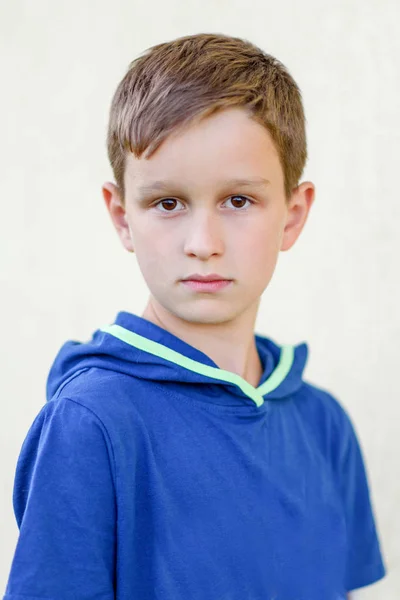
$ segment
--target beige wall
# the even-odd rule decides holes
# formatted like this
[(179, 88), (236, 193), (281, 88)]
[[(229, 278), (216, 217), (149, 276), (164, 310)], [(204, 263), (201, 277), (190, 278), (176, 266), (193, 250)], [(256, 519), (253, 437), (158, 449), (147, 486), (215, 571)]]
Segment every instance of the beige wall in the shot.
[(135, 1), (39, 0), (32, 2), (15, 0), (0, 3), (0, 43), (1, 79), (0, 110), (1, 205), (0, 234), (1, 362), (0, 395), (1, 400), (0, 587), (3, 591), (18, 534), (12, 507), (12, 487), (17, 456), (29, 426), (45, 401), (45, 378), (57, 350), (68, 339), (86, 340), (94, 329), (112, 321), (119, 310), (141, 313), (147, 293), (133, 255), (124, 252), (110, 223), (101, 194), (101, 183), (112, 178), (106, 155), (105, 137), (110, 98), (130, 61), (148, 46), (184, 34), (211, 31), (246, 37), (283, 61), (301, 86), (307, 116), (310, 159), (304, 177), (316, 183), (317, 195), (310, 217), (298, 242), (288, 253), (282, 253), (272, 282), (264, 295), (257, 325), (258, 331), (283, 343), (309, 342), (310, 354), (305, 376), (312, 382), (330, 390), (350, 412), (363, 446), (389, 577), (367, 591), (364, 598), (400, 599), (399, 436), (400, 405), (398, 385), (400, 326), (399, 311), (400, 208), (398, 180), (399, 164), (399, 106), (400, 6), (397, 0), (343, 0), (339, 2), (283, 0), (275, 3), (268, 0)]

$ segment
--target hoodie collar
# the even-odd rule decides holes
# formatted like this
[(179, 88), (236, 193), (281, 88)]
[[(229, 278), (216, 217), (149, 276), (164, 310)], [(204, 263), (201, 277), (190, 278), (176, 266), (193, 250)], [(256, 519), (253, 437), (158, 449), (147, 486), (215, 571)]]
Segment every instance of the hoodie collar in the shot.
[[(269, 338), (255, 334), (256, 345), (263, 367), (263, 374), (258, 387), (254, 387), (239, 375), (222, 369), (207, 355), (168, 331), (141, 317), (125, 311), (120, 311), (111, 325), (107, 325), (95, 331), (91, 340), (85, 343), (73, 341), (66, 342), (58, 354), (50, 371), (47, 383), (48, 400), (78, 371), (92, 367), (102, 368), (120, 372), (156, 382), (173, 382), (180, 385), (191, 385), (191, 395), (200, 396), (207, 390), (218, 404), (249, 404), (260, 408), (266, 400), (285, 398), (297, 391), (302, 384), (302, 375), (307, 359), (308, 351), (307, 344), (279, 346)], [(207, 384), (202, 387), (196, 384)]]
[(298, 387), (299, 380), (298, 375), (302, 373), (307, 359), (308, 349), (305, 343), (298, 346), (286, 345), (278, 346), (266, 337), (255, 334), (256, 345), (263, 367), (263, 374), (258, 386), (254, 387), (239, 375), (222, 369), (210, 358), (205, 354), (168, 331), (145, 319), (127, 312), (120, 311), (112, 325), (103, 327), (101, 331), (109, 334), (130, 346), (167, 361), (179, 369), (185, 369), (191, 373), (199, 375), (217, 383), (227, 384), (234, 387), (258, 406), (264, 404), (264, 397), (281, 397), (284, 386), (286, 395)]

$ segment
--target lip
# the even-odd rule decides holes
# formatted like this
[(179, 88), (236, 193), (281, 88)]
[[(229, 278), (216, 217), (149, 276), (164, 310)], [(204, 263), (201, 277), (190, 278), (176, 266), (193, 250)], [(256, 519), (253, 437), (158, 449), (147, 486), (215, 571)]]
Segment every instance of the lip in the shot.
[(205, 275), (197, 274), (193, 274), (182, 280), (183, 281), (195, 281), (204, 283), (215, 282), (215, 281), (222, 282), (228, 282), (232, 280), (225, 278), (221, 275), (212, 273), (214, 274)]
[(183, 280), (181, 283), (195, 292), (201, 292), (210, 293), (217, 292), (228, 286), (232, 284), (232, 280), (214, 280), (210, 281), (188, 280)]

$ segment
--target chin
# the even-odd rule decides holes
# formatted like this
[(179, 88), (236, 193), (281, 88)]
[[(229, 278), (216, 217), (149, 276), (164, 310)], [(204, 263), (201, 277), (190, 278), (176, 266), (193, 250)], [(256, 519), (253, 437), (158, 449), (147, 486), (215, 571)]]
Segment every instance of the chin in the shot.
[(175, 307), (169, 309), (177, 318), (190, 323), (216, 325), (229, 322), (235, 319), (237, 315), (231, 310), (227, 311), (226, 307), (222, 306), (222, 302), (218, 307), (215, 303), (209, 303), (209, 306), (188, 306), (179, 308)]

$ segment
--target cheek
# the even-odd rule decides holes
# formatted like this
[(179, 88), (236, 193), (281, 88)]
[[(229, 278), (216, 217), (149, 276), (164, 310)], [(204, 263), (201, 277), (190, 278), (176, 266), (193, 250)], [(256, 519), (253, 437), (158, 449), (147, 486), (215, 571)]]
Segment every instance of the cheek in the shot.
[(181, 232), (177, 226), (172, 223), (166, 223), (158, 222), (157, 218), (152, 218), (146, 216), (138, 220), (137, 218), (135, 232), (135, 241), (138, 248), (146, 249), (146, 252), (155, 255), (164, 256), (175, 248), (180, 237)]
[(163, 287), (163, 282), (167, 283), (172, 272), (176, 269), (175, 248), (172, 240), (166, 239), (165, 235), (157, 234), (153, 230), (151, 233), (143, 229), (139, 232), (139, 227), (136, 236), (135, 251), (137, 263), (142, 274), (150, 290), (155, 286), (159, 288)]
[(165, 235), (154, 227), (149, 227), (145, 221), (138, 221), (136, 225), (134, 239), (137, 254), (144, 260), (151, 260), (151, 258), (161, 255), (165, 252), (165, 247), (169, 247), (165, 240)]
[(247, 231), (242, 231), (242, 235), (237, 236), (236, 241), (234, 241), (235, 254), (240, 258), (241, 256), (249, 262), (249, 266), (254, 265), (267, 267), (268, 264), (274, 264), (277, 255), (279, 251), (281, 242), (280, 223), (274, 222), (275, 223), (257, 224), (257, 227), (252, 228), (251, 232)]
[(262, 293), (272, 278), (276, 265), (279, 253), (280, 245), (280, 232), (278, 223), (272, 225), (264, 223), (263, 227), (259, 225), (252, 230), (252, 235), (242, 235), (234, 245), (235, 261), (244, 280), (248, 282), (252, 290), (258, 295)]

